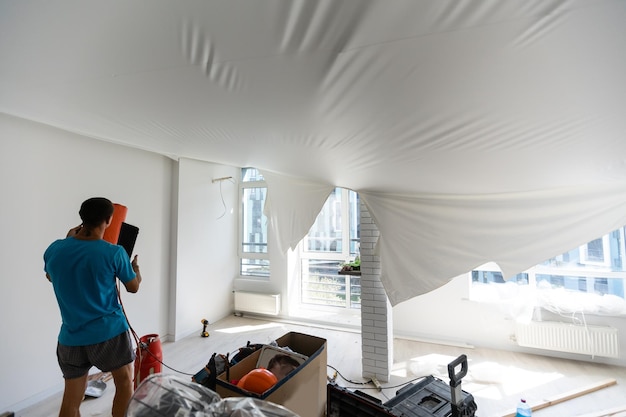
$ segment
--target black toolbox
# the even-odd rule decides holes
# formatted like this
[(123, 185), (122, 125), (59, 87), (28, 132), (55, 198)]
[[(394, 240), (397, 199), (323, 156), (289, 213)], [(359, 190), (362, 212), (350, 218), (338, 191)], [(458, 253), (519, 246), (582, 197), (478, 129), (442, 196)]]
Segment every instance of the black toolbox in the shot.
[[(392, 416), (431, 417), (444, 417), (453, 416), (450, 391), (450, 387), (440, 380), (432, 376), (428, 376), (417, 384), (411, 384), (398, 391), (396, 396), (383, 405), (390, 410)], [(457, 406), (459, 412), (457, 417), (474, 417), (477, 408), (472, 395), (463, 391), (461, 404)]]
[[(462, 355), (447, 366), (450, 379), (449, 385), (431, 375), (414, 384), (409, 384), (398, 391), (395, 397), (384, 403), (376, 398), (357, 390), (353, 392), (347, 389), (331, 383), (327, 385), (327, 417), (475, 417), (477, 406), (472, 395), (461, 390), (461, 378), (467, 374), (467, 357)], [(456, 374), (454, 370), (457, 365), (462, 365), (462, 370)]]

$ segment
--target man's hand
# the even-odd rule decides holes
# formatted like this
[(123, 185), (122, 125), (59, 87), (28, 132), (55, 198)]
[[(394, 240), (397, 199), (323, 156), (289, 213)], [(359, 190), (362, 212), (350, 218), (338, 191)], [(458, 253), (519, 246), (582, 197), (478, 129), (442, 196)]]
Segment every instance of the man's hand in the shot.
[(83, 226), (82, 224), (80, 225), (70, 229), (67, 234), (66, 237), (71, 237), (75, 236), (79, 233)]
[(140, 269), (138, 263), (138, 255), (135, 255), (131, 263), (132, 268), (136, 275), (134, 279), (124, 284), (127, 291), (131, 293), (136, 293), (139, 289), (140, 284), (142, 280), (142, 275), (141, 277)]
[(135, 255), (131, 263), (132, 268), (135, 273), (138, 273), (139, 271), (138, 259), (138, 255)]

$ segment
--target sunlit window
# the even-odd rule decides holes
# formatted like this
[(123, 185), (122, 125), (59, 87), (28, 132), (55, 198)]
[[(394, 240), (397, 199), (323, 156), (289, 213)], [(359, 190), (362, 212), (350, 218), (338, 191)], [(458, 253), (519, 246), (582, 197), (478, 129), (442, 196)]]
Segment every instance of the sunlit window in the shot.
[(358, 193), (345, 189), (336, 188), (327, 199), (314, 224), (307, 235), (301, 243), (302, 249), (300, 261), (301, 271), (300, 294), (300, 302), (304, 304), (324, 306), (331, 306), (352, 309), (359, 309), (361, 301), (360, 275), (338, 274), (343, 264), (354, 260), (359, 254), (359, 236), (360, 214)]
[(560, 314), (573, 312), (608, 315), (626, 315), (626, 273), (623, 262), (626, 257), (625, 236), (625, 228), (621, 228), (602, 237), (550, 259), (506, 281), (497, 265), (490, 263), (482, 266), (469, 274), (471, 283), (470, 298), (476, 301), (501, 303), (514, 302), (524, 296), (525, 302), (532, 301), (534, 305)]
[(242, 168), (240, 186), (241, 203), (240, 248), (239, 252), (240, 260), (240, 276), (269, 278), (270, 270), (268, 250), (268, 223), (263, 211), (267, 193), (267, 188), (264, 178), (256, 168)]
[(580, 262), (583, 264), (611, 267), (610, 248), (609, 249), (610, 242), (609, 235), (606, 235), (601, 238), (596, 239), (579, 248), (580, 254)]

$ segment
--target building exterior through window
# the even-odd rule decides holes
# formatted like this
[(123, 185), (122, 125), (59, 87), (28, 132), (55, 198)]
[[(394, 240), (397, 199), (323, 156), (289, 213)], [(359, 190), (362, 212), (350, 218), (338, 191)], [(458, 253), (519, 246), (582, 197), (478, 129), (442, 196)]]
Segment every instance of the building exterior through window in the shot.
[[(503, 294), (513, 294), (531, 291), (537, 306), (558, 312), (570, 312), (574, 310), (584, 313), (593, 313), (611, 315), (626, 315), (626, 301), (625, 297), (626, 275), (624, 264), (626, 257), (625, 235), (626, 231), (623, 227), (602, 237), (550, 259), (506, 281), (496, 264), (487, 264), (469, 273), (471, 286), (470, 298), (476, 301), (495, 302), (498, 296), (501, 300)], [(519, 291), (511, 291), (512, 286), (517, 286)], [(509, 287), (499, 292), (498, 288)]]
[(326, 201), (314, 224), (307, 235), (300, 244), (300, 271), (301, 275), (299, 296), (300, 294), (300, 304), (337, 307), (349, 309), (360, 309), (361, 295), (360, 276), (339, 274), (343, 264), (354, 260), (359, 254), (359, 235), (360, 215), (358, 194), (350, 190), (339, 188), (335, 188)]
[(267, 193), (267, 188), (264, 178), (256, 168), (242, 168), (240, 186), (241, 203), (240, 242), (239, 248), (240, 268), (240, 275), (247, 277), (270, 278), (270, 268), (268, 248), (268, 221), (263, 211)]

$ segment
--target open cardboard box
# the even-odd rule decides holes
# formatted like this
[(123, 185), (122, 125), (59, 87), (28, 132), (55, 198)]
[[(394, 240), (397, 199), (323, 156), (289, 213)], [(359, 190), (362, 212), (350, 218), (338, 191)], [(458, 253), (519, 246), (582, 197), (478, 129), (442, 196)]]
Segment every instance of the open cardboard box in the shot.
[(302, 417), (321, 417), (325, 414), (327, 390), (326, 386), (327, 380), (327, 347), (326, 339), (295, 332), (290, 332), (275, 340), (279, 347), (288, 347), (293, 351), (308, 358), (302, 364), (268, 390), (261, 394), (253, 393), (240, 388), (230, 382), (239, 380), (250, 371), (257, 367), (257, 363), (261, 354), (261, 350), (256, 351), (230, 368), (228, 381), (226, 373), (219, 374), (217, 378), (216, 391), (222, 398), (247, 396), (269, 401), (283, 406)]

